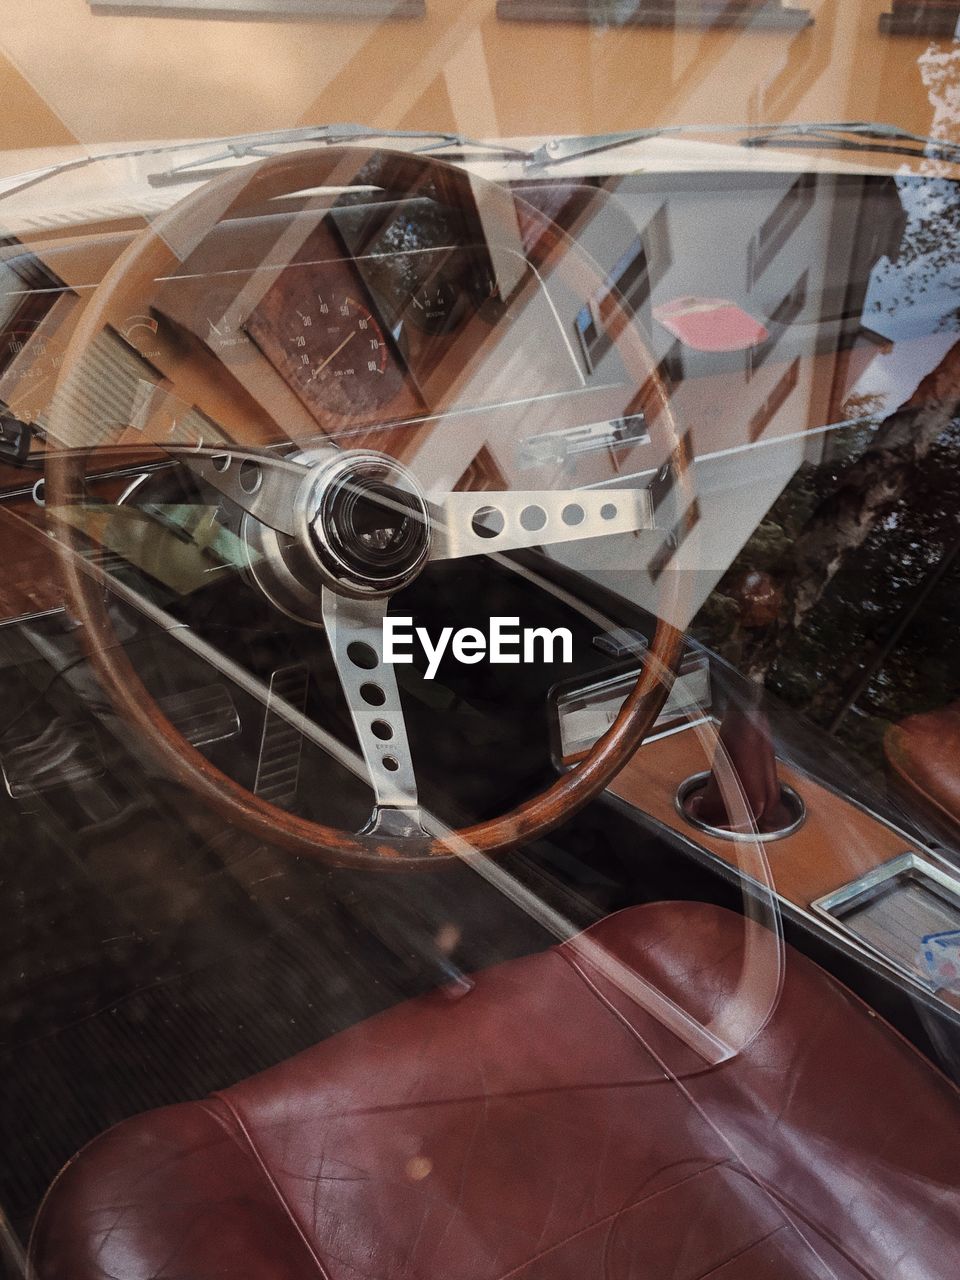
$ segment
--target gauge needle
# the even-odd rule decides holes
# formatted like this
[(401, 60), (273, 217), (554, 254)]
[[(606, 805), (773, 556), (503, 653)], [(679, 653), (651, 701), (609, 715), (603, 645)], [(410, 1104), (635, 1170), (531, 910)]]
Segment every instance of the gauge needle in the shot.
[(349, 334), (311, 374), (311, 379), (316, 378), (339, 353), (356, 334), (356, 329)]

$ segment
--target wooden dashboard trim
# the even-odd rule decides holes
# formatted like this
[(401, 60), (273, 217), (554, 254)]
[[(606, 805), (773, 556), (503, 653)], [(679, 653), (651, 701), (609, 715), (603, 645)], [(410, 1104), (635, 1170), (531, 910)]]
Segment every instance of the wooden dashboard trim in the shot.
[[(908, 850), (924, 858), (924, 850), (902, 832), (801, 772), (780, 761), (779, 776), (799, 794), (806, 807), (806, 820), (795, 833), (775, 841), (740, 843), (712, 836), (693, 827), (678, 813), (675, 803), (676, 790), (687, 777), (710, 768), (717, 739), (716, 725), (708, 720), (644, 744), (607, 788), (612, 794), (735, 871), (771, 887), (781, 902), (810, 915), (813, 902), (874, 870)], [(960, 995), (940, 991), (934, 998), (960, 1011)], [(855, 937), (842, 935), (859, 950)]]
[[(774, 886), (779, 895), (795, 905), (808, 910), (812, 902), (902, 853), (910, 844), (905, 837), (790, 766), (780, 764), (780, 777), (800, 794), (808, 810), (805, 822), (794, 834), (765, 844)], [(659, 822), (696, 843), (737, 870), (744, 870), (751, 855), (745, 852), (746, 846), (698, 831), (677, 812), (674, 801), (677, 788), (688, 776), (711, 768), (715, 730), (710, 724), (705, 734), (689, 728), (649, 743), (639, 750), (610, 786), (612, 793), (646, 811)]]

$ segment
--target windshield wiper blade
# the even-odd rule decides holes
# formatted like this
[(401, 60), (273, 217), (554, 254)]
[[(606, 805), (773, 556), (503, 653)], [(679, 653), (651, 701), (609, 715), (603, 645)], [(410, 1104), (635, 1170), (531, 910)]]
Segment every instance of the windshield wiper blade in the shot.
[(657, 137), (682, 131), (685, 126), (663, 126), (645, 128), (622, 132), (591, 135), (576, 135), (552, 138), (528, 155), (525, 162), (525, 169), (545, 168), (555, 164)]
[(455, 132), (381, 129), (354, 123), (305, 126), (195, 141), (139, 146), (87, 154), (0, 179), (0, 201), (60, 175), (105, 162), (185, 152), (200, 152), (219, 145), (220, 151), (201, 160), (192, 160), (148, 176), (147, 180), (153, 187), (203, 178), (199, 171), (203, 166), (248, 157), (269, 155), (271, 148), (299, 143), (322, 143), (330, 145), (360, 141), (421, 140), (427, 145), (416, 150), (428, 151), (443, 150), (487, 152), (518, 159), (528, 159), (529, 152), (503, 144), (474, 139)]
[(149, 185), (156, 187), (191, 181), (210, 176), (219, 171), (208, 167), (250, 157), (267, 157), (278, 147), (298, 143), (319, 143), (330, 146), (366, 141), (423, 141), (426, 145), (414, 149), (416, 153), (452, 150), (461, 153), (473, 151), (526, 159), (530, 153), (508, 145), (475, 139), (453, 132), (441, 131), (380, 129), (356, 123), (332, 123), (235, 138), (215, 139), (209, 141), (221, 143), (221, 150), (198, 160), (193, 159), (148, 176)]
[[(220, 141), (224, 144), (233, 143), (239, 146), (260, 139), (268, 139), (271, 135), (255, 135), (251, 134), (221, 139), (205, 139), (201, 141), (157, 144), (86, 154), (14, 175), (8, 178), (0, 178), (0, 200), (4, 199), (57, 176), (105, 162), (208, 148), (213, 142)], [(294, 134), (314, 133), (314, 129), (276, 131), (295, 140)]]
[(960, 160), (960, 144), (912, 132), (884, 122), (849, 121), (845, 122), (806, 122), (764, 125), (742, 124), (655, 126), (617, 133), (552, 138), (533, 152), (525, 164), (526, 170), (543, 169), (567, 161), (663, 136), (694, 135), (747, 135), (736, 140), (743, 147), (786, 146), (821, 146), (836, 149), (887, 151), (898, 154)]
[[(861, 121), (842, 122), (813, 122), (752, 127), (749, 135), (739, 140), (741, 146), (758, 147), (782, 145), (819, 145), (835, 149), (881, 151), (918, 157), (937, 158), (960, 160), (960, 144), (951, 141), (913, 132), (889, 123)], [(915, 144), (910, 146), (896, 144)]]

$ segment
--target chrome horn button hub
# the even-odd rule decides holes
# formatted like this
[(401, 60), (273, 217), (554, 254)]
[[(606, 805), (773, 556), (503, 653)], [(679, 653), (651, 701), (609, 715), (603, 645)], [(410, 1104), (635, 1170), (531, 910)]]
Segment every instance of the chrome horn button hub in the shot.
[(381, 454), (357, 451), (345, 454), (320, 469), (311, 495), (317, 509), (309, 522), (311, 545), (334, 589), (342, 593), (363, 597), (386, 595), (403, 588), (417, 576), (429, 557), (430, 527), (426, 501), (412, 477), (398, 462)]
[(323, 626), (322, 595), (325, 587), (342, 596), (367, 599), (388, 596), (414, 580), (428, 559), (432, 534), (425, 497), (406, 469), (393, 459), (373, 451), (336, 452), (329, 444), (301, 453), (297, 459), (304, 467), (304, 477), (294, 501), (287, 535), (246, 514), (241, 527), (249, 575), (273, 604), (289, 616), (308, 625)]

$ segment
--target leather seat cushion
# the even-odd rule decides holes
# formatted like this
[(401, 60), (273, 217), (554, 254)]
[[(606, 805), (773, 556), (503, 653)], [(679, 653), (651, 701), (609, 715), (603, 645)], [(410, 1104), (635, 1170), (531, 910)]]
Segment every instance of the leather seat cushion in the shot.
[[(59, 1175), (38, 1216), (31, 1251), (39, 1280), (414, 1280), (587, 1280), (791, 1280), (810, 1277), (954, 1278), (960, 1247), (960, 1111), (956, 1092), (916, 1051), (820, 969), (788, 948), (781, 996), (769, 1021), (741, 1054), (709, 1067), (647, 1012), (618, 998), (582, 962), (575, 942), (485, 971), (462, 999), (438, 992), (390, 1010), (206, 1101), (174, 1106), (125, 1121), (93, 1142)], [(705, 1024), (737, 994), (747, 943), (776, 946), (773, 936), (738, 915), (700, 903), (660, 903), (620, 912), (594, 926), (589, 936)]]
[(954, 831), (960, 831), (960, 700), (946, 707), (926, 713), (912, 716), (887, 730), (884, 740), (884, 750), (888, 766), (897, 787), (929, 817)]

